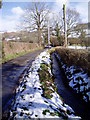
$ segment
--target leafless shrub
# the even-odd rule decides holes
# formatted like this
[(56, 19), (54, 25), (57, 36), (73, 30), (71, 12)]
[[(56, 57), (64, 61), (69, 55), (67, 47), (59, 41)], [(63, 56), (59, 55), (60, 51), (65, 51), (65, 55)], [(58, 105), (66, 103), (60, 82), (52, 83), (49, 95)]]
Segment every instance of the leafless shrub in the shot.
[(50, 39), (51, 43), (55, 48), (55, 46), (59, 46), (59, 42), (56, 36), (51, 36)]
[(90, 60), (90, 52), (87, 51), (89, 50), (79, 50), (64, 48), (56, 48), (56, 51), (59, 55), (62, 61), (69, 66), (73, 65), (77, 67), (79, 67), (86, 71), (86, 73), (87, 71), (89, 75), (90, 71), (90, 62), (87, 60)]

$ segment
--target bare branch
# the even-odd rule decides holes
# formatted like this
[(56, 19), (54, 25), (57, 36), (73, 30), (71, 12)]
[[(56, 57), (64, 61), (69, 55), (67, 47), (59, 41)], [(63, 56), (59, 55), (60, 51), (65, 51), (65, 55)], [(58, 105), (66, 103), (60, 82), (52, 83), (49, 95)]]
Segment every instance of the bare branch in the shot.
[(35, 29), (38, 30), (38, 40), (41, 45), (41, 31), (44, 29), (46, 17), (48, 14), (48, 10), (46, 4), (47, 3), (34, 2), (36, 3), (32, 3), (32, 7), (31, 5), (29, 6), (28, 7), (26, 10), (25, 14), (24, 14), (22, 22), (24, 22), (24, 24), (25, 28), (29, 29), (29, 28), (33, 30)]
[(68, 8), (66, 12), (66, 16), (67, 30), (67, 38), (70, 34), (70, 33), (79, 22), (80, 21), (80, 17), (79, 13), (75, 10), (70, 9)]

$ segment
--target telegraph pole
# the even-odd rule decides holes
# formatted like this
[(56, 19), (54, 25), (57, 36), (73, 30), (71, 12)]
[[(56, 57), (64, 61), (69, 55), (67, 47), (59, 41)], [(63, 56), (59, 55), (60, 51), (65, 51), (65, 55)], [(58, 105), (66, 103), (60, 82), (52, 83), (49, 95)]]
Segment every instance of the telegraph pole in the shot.
[(66, 22), (65, 9), (65, 4), (63, 4), (63, 14), (64, 26), (64, 40), (65, 38), (64, 46), (67, 47), (67, 37), (66, 26)]

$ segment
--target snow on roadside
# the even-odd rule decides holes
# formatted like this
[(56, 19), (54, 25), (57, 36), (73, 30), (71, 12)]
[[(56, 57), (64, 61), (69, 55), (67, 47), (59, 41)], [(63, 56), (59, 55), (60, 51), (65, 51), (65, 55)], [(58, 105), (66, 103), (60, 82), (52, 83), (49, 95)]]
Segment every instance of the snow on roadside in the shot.
[(73, 49), (86, 49), (90, 47), (82, 46), (68, 46), (68, 48)]
[(88, 80), (88, 74), (84, 72), (81, 68), (76, 68), (75, 66), (71, 66), (69, 67), (64, 64), (63, 63), (60, 58), (58, 54), (56, 52), (55, 54), (56, 56), (60, 62), (63, 69), (68, 80), (68, 83), (70, 87), (78, 93), (82, 95), (84, 101), (88, 102), (89, 100), (90, 102), (90, 90)]
[[(46, 98), (42, 96), (43, 91), (41, 87), (41, 85), (39, 79), (38, 71), (40, 68), (40, 64), (43, 63), (47, 64), (49, 66), (51, 62), (50, 58), (50, 54), (46, 50), (40, 54), (35, 60), (32, 64), (31, 68), (29, 69), (27, 74), (20, 83), (19, 87), (16, 90), (15, 102), (14, 100), (12, 104), (12, 109), (10, 111), (10, 117), (14, 119), (21, 118), (53, 118), (62, 118), (63, 116), (67, 118), (75, 118), (80, 119), (80, 117), (74, 115), (74, 112), (71, 107), (63, 103), (63, 102), (60, 98), (58, 94), (55, 92), (52, 93), (52, 98), (50, 99), (46, 99)], [(48, 70), (52, 76), (52, 74), (50, 68)], [(60, 113), (61, 115), (60, 117), (57, 113)]]

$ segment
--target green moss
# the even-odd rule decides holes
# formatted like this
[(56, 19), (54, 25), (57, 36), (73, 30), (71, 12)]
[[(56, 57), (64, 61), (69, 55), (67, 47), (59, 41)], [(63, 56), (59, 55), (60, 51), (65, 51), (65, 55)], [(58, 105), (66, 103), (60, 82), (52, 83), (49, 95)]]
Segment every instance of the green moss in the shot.
[(45, 58), (45, 56), (42, 56), (42, 58)]
[(51, 99), (52, 97), (51, 93), (55, 92), (51, 89), (49, 88), (52, 87), (55, 91), (55, 86), (53, 85), (53, 81), (52, 77), (48, 71), (48, 68), (49, 66), (43, 63), (43, 64), (40, 65), (40, 70), (38, 71), (39, 75), (40, 82), (42, 85), (41, 86), (43, 90), (43, 96), (48, 99)]
[(56, 111), (55, 110), (55, 115), (60, 117), (60, 113)]
[(47, 111), (49, 113), (51, 112), (47, 109), (45, 110), (43, 110), (42, 114), (45, 115), (46, 115)]
[(45, 95), (43, 96), (47, 98), (47, 99), (51, 99), (52, 96), (49, 94), (45, 94), (44, 92)]
[(56, 112), (50, 112), (50, 115), (53, 116), (59, 116), (60, 117), (61, 116), (59, 112), (55, 111)]
[(31, 114), (28, 113), (24, 113), (28, 116)]
[(45, 115), (47, 114), (45, 113), (50, 113), (51, 116), (60, 116), (60, 113), (56, 111), (55, 112), (51, 112), (47, 109), (45, 110), (43, 110), (42, 114)]
[(51, 116), (55, 116), (55, 113), (51, 112), (50, 113)]

